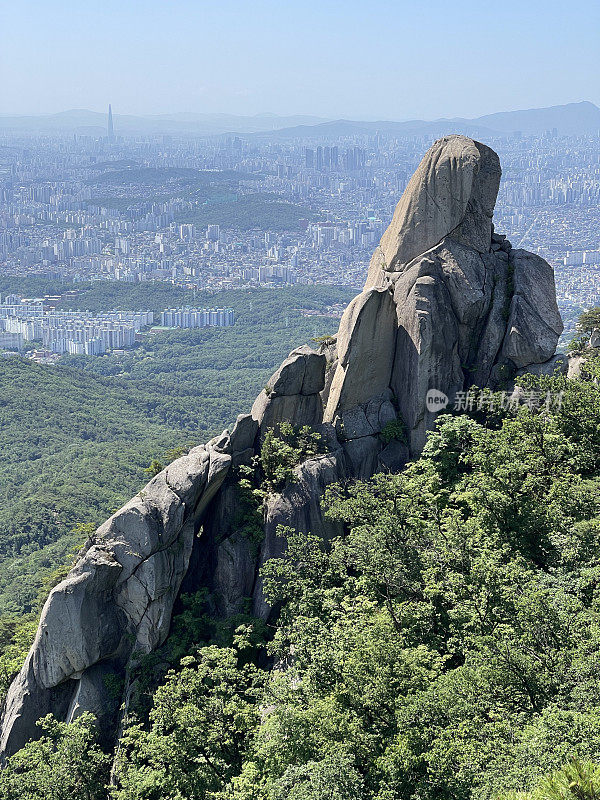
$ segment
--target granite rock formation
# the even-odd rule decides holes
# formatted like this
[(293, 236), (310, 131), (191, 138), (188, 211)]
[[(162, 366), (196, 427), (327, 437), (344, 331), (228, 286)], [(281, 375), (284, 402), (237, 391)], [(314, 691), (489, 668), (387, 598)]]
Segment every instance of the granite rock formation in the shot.
[[(427, 391), (436, 390), (445, 394), (451, 402), (457, 393), (472, 385), (493, 387), (513, 377), (518, 369), (550, 360), (563, 327), (557, 305), (552, 267), (539, 256), (513, 248), (505, 237), (494, 232), (492, 217), (501, 175), (498, 156), (489, 147), (462, 136), (451, 136), (438, 140), (423, 158), (399, 202), (391, 222), (371, 260), (365, 290), (348, 309), (340, 327), (340, 334), (352, 323), (353, 307), (360, 306), (374, 289), (391, 294), (396, 316), (395, 348), (389, 384), (397, 408), (406, 424), (411, 455), (419, 454), (436, 415), (426, 407)], [(324, 419), (333, 420), (347, 411), (344, 402), (330, 397)], [(381, 365), (387, 365), (389, 345), (382, 349)], [(332, 386), (341, 379), (336, 370)], [(351, 374), (351, 362), (342, 367)]]
[[(273, 611), (264, 600), (259, 568), (268, 558), (281, 553), (285, 542), (276, 534), (281, 524), (331, 537), (337, 531), (322, 516), (319, 499), (328, 484), (372, 476), (377, 470), (396, 471), (420, 451), (436, 416), (427, 406), (427, 393), (434, 389), (450, 398), (473, 385), (495, 387), (527, 369), (543, 372), (555, 368), (554, 350), (562, 330), (551, 267), (540, 257), (511, 247), (506, 238), (493, 232), (492, 216), (501, 174), (498, 156), (488, 147), (459, 135), (438, 140), (428, 151), (399, 202), (390, 225), (372, 259), (365, 290), (352, 301), (343, 316), (338, 333), (316, 351), (304, 346), (294, 350), (270, 379), (247, 415), (239, 416), (234, 428), (172, 463), (101, 527), (81, 552), (70, 574), (52, 590), (43, 610), (36, 639), (1, 711), (0, 749), (8, 756), (37, 734), (36, 719), (50, 712), (67, 721), (88, 709), (99, 717), (100, 727), (109, 737), (115, 731), (121, 699), (107, 693), (106, 677), (114, 672), (127, 677), (141, 656), (160, 646), (168, 635), (172, 611), (179, 592), (203, 586), (210, 590), (216, 614), (231, 615), (250, 597), (254, 613), (266, 619)], [(263, 543), (253, 548), (241, 532), (237, 515), (239, 501), (238, 468), (258, 455), (266, 431), (285, 420), (321, 431), (324, 453), (297, 466), (293, 480), (265, 504)]]

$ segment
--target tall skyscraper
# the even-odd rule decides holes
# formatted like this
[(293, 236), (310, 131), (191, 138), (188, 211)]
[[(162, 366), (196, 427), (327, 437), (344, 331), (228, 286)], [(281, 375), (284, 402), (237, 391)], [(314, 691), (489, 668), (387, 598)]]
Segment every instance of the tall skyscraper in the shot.
[(108, 138), (109, 142), (114, 142), (115, 138), (113, 122), (112, 111), (111, 104), (109, 104), (108, 111)]

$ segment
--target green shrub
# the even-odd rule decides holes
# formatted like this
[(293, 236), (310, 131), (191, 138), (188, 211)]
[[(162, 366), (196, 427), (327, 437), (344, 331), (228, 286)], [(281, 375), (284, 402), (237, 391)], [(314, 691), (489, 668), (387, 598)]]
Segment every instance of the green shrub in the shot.
[(399, 417), (394, 420), (388, 421), (379, 434), (381, 440), (386, 444), (390, 443), (391, 441), (396, 440), (405, 443), (407, 442), (407, 434), (406, 427), (402, 418)]
[(496, 800), (600, 800), (600, 766), (590, 761), (580, 761), (575, 757), (569, 764), (547, 776), (542, 777), (530, 792), (510, 792), (498, 795)]

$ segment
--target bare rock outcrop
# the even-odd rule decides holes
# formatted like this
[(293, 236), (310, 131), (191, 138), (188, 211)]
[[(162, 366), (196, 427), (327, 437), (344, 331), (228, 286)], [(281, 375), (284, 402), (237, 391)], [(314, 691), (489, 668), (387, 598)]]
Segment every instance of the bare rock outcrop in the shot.
[(366, 402), (389, 387), (395, 350), (395, 306), (390, 293), (384, 289), (370, 289), (360, 294), (350, 302), (342, 318), (337, 338), (337, 354), (338, 362), (329, 391), (325, 421), (333, 421), (337, 414)]
[[(376, 471), (395, 471), (420, 452), (436, 415), (427, 406), (427, 393), (433, 389), (450, 399), (474, 385), (496, 388), (525, 370), (545, 372), (569, 367), (553, 356), (562, 325), (557, 309), (552, 268), (539, 256), (515, 249), (493, 229), (492, 216), (501, 174), (498, 156), (486, 146), (460, 135), (438, 140), (426, 154), (398, 204), (392, 220), (372, 258), (365, 290), (349, 304), (337, 333), (317, 351), (305, 346), (295, 349), (272, 376), (247, 415), (239, 415), (234, 428), (173, 462), (96, 531), (67, 578), (52, 590), (43, 610), (38, 632), (24, 666), (11, 685), (1, 716), (0, 749), (5, 757), (39, 734), (35, 720), (50, 712), (67, 721), (88, 709), (96, 713), (103, 731), (113, 731), (121, 698), (110, 699), (106, 691), (107, 676), (128, 674), (141, 655), (159, 647), (168, 635), (173, 608), (179, 593), (204, 586), (211, 592), (214, 613), (228, 615), (239, 612), (250, 601), (255, 614), (265, 618), (273, 613), (263, 597), (260, 567), (285, 546), (278, 527), (287, 526), (328, 537), (337, 532), (323, 516), (319, 498), (332, 482), (371, 477)], [(265, 504), (262, 541), (249, 541), (240, 519), (239, 467), (255, 463), (267, 431), (285, 421), (322, 432), (323, 454), (297, 466), (292, 482)]]
[(43, 609), (36, 637), (23, 670), (10, 689), (3, 709), (0, 745), (3, 755), (15, 752), (37, 731), (31, 721), (34, 709), (57, 708), (48, 698), (57, 695), (66, 706), (61, 715), (68, 720), (75, 710), (85, 710), (81, 682), (90, 696), (88, 669), (109, 661), (122, 668), (159, 646), (167, 636), (174, 602), (187, 569), (195, 535), (205, 510), (223, 482), (230, 466), (231, 456), (214, 447), (200, 446), (176, 461), (154, 478), (131, 500), (98, 529), (93, 540), (87, 544), (70, 574), (51, 591)]
[(449, 136), (439, 140), (430, 148), (412, 177), (395, 211), (394, 216), (371, 260), (367, 286), (381, 285), (386, 273), (402, 271), (406, 264), (436, 245), (448, 236), (481, 253), (489, 252), (492, 232), (492, 217), (501, 176), (500, 162), (496, 153), (488, 147), (463, 136)]
[(293, 351), (272, 376), (253, 404), (251, 415), (258, 425), (260, 439), (266, 431), (285, 420), (298, 427), (307, 426), (317, 427), (323, 420), (323, 410), (320, 392), (324, 389), (326, 357), (322, 354), (318, 353), (307, 346), (303, 346)]

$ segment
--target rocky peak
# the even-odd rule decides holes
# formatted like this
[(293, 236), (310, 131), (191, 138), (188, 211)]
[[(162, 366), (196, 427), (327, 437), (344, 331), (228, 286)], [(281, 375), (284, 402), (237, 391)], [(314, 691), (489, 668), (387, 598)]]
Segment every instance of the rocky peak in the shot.
[(496, 153), (485, 145), (463, 136), (456, 135), (441, 138), (428, 150), (411, 179), (397, 206), (392, 220), (371, 260), (366, 287), (385, 284), (385, 274), (400, 272), (416, 257), (426, 252), (448, 237), (480, 253), (485, 253), (490, 250), (492, 231), (492, 217), (501, 178), (500, 162)]
[[(35, 720), (49, 712), (67, 721), (87, 710), (96, 714), (105, 735), (115, 731), (121, 702), (127, 704), (133, 688), (127, 681), (141, 655), (158, 647), (168, 635), (173, 607), (179, 592), (208, 587), (217, 613), (234, 614), (251, 597), (254, 613), (266, 619), (272, 612), (264, 600), (258, 567), (284, 547), (276, 527), (286, 525), (328, 537), (336, 532), (321, 514), (320, 497), (329, 483), (369, 477), (379, 470), (396, 471), (420, 452), (436, 417), (425, 402), (430, 389), (452, 397), (472, 385), (495, 387), (521, 370), (549, 370), (562, 326), (556, 302), (553, 269), (539, 256), (516, 249), (493, 230), (492, 216), (501, 174), (498, 156), (487, 146), (458, 135), (437, 141), (426, 154), (399, 201), (392, 220), (372, 258), (365, 290), (350, 303), (342, 318), (337, 337), (316, 351), (305, 346), (293, 351), (267, 383), (248, 414), (239, 416), (234, 428), (172, 463), (96, 531), (67, 578), (52, 590), (43, 610), (37, 636), (22, 670), (11, 685), (1, 716), (0, 749), (6, 756), (40, 733)], [(258, 455), (266, 431), (284, 421), (321, 431), (325, 452), (297, 466), (292, 482), (268, 499), (264, 513), (264, 537), (257, 553), (238, 526), (240, 494), (236, 469)], [(106, 676), (116, 673), (126, 678), (123, 698), (115, 698), (106, 689)]]
[[(496, 387), (500, 378), (511, 378), (517, 369), (545, 362), (553, 356), (563, 325), (557, 308), (553, 269), (537, 255), (514, 249), (505, 237), (494, 233), (492, 218), (501, 175), (499, 158), (491, 148), (460, 135), (437, 140), (425, 155), (399, 201), (392, 220), (372, 258), (364, 292), (352, 301), (341, 322), (339, 335), (342, 348), (324, 418), (332, 421), (348, 412), (348, 402), (358, 401), (358, 390), (362, 383), (373, 385), (372, 395), (389, 386), (396, 406), (406, 424), (411, 454), (418, 454), (436, 417), (426, 406), (427, 391), (435, 389), (453, 399), (456, 393), (472, 385)], [(378, 320), (366, 337), (364, 331), (369, 308)]]

